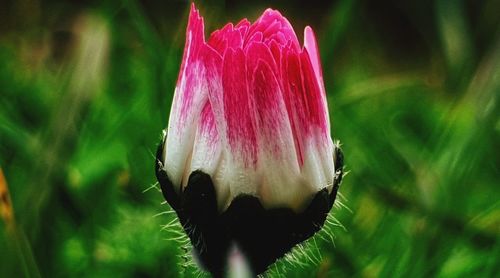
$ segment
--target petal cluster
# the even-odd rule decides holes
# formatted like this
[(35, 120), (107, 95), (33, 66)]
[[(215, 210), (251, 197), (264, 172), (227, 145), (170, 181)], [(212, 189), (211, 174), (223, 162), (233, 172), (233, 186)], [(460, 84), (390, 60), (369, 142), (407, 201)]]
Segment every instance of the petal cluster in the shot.
[(316, 192), (325, 188), (331, 191), (334, 178), (334, 147), (330, 134), (330, 124), (324, 87), (316, 40), (311, 28), (306, 26), (302, 48), (290, 23), (277, 11), (269, 9), (253, 24), (244, 19), (237, 24), (228, 24), (205, 39), (203, 19), (192, 4), (186, 35), (186, 44), (169, 120), (168, 135), (163, 152), (164, 169), (179, 193), (185, 188), (190, 174), (195, 171), (201, 171), (211, 176), (214, 183), (219, 209), (227, 208), (236, 196), (246, 194), (258, 197), (265, 207), (287, 207), (297, 210), (303, 208)]

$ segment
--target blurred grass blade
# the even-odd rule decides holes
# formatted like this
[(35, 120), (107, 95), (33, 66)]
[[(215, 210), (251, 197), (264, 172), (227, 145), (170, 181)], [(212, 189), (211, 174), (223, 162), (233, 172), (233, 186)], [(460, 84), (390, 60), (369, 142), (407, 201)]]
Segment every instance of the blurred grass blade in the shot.
[(9, 193), (6, 179), (1, 168), (0, 169), (0, 216), (6, 224), (6, 237), (10, 244), (12, 244), (20, 259), (24, 270), (25, 277), (41, 277), (32, 252), (30, 245), (22, 230), (17, 227), (15, 222), (14, 213)]
[(13, 212), (11, 204), (10, 196), (8, 191), (7, 184), (5, 177), (1, 168), (0, 169), (0, 216), (4, 222), (5, 222), (7, 227), (7, 231), (11, 230), (14, 224), (13, 217)]
[(465, 1), (453, 1), (441, 0), (436, 2), (437, 22), (442, 43), (443, 51), (449, 67), (449, 81), (452, 89), (457, 89), (463, 87), (469, 79), (474, 59), (474, 49), (471, 43), (471, 35), (465, 12)]

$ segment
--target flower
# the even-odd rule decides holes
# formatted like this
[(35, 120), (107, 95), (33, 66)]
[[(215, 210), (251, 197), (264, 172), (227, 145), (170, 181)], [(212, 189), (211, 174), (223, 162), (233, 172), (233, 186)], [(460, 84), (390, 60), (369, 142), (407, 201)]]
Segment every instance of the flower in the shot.
[(193, 4), (190, 12), (184, 53), (173, 101), (167, 130), (158, 150), (157, 176), (165, 198), (176, 211), (185, 230), (191, 239), (201, 263), (216, 276), (222, 274), (229, 248), (236, 244), (247, 257), (254, 272), (260, 273), (299, 242), (303, 241), (319, 230), (333, 204), (342, 175), (342, 158), (340, 150), (330, 137), (330, 126), (327, 102), (316, 40), (312, 28), (306, 27), (304, 33), (304, 46), (300, 46), (290, 22), (277, 11), (268, 8), (253, 25), (245, 18), (237, 24), (228, 24), (205, 39), (203, 19)]

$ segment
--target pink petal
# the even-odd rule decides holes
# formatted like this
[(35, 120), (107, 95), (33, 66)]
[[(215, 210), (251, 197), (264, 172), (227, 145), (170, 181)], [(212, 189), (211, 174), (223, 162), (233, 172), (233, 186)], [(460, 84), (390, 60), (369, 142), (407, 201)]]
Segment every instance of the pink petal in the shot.
[[(253, 42), (248, 45), (245, 54), (247, 58), (246, 63), (247, 61), (247, 67), (249, 76), (248, 80), (251, 84), (253, 78), (254, 74), (253, 74), (256, 69), (259, 62), (262, 61), (266, 62), (270, 66), (272, 71), (276, 72), (277, 68), (277, 64), (271, 51), (264, 43), (258, 42)], [(274, 92), (278, 93), (279, 91)], [(255, 94), (255, 92), (252, 93)]]
[(283, 100), (279, 84), (273, 72), (272, 67), (264, 60), (258, 60), (257, 64), (253, 73), (252, 81), (250, 88), (255, 99), (256, 114), (260, 140), (263, 150), (273, 154), (278, 158), (283, 158), (281, 157), (294, 149), (293, 140), (286, 111), (285, 104)]
[[(169, 119), (167, 140), (164, 150), (165, 163), (164, 167), (173, 183), (179, 190), (187, 180), (191, 169), (185, 165), (191, 165), (193, 148), (199, 143), (195, 139), (200, 136), (211, 136), (215, 139), (205, 142), (205, 150), (211, 149), (215, 150), (219, 144), (216, 143), (219, 132), (214, 129), (213, 121), (210, 115), (209, 92), (217, 87), (212, 80), (220, 79), (221, 57), (217, 52), (204, 43), (203, 20), (192, 5), (186, 35), (186, 47), (179, 77), (175, 92)], [(203, 161), (203, 157), (195, 157), (198, 162)]]
[(235, 49), (238, 48), (242, 48), (243, 44), (243, 40), (242, 31), (239, 30), (240, 26), (238, 29), (235, 29), (232, 23), (228, 23), (225, 27), (212, 33), (209, 39), (208, 44), (218, 51), (221, 56), (222, 56), (227, 48), (231, 48)]
[(309, 55), (316, 77), (323, 94), (326, 94), (323, 81), (323, 77), (320, 58), (316, 39), (313, 31), (311, 27), (306, 26), (304, 32), (304, 47)]
[(290, 22), (277, 11), (271, 9), (267, 9), (259, 19), (250, 27), (248, 36), (252, 36), (253, 33), (258, 32), (262, 32), (265, 38), (279, 32), (282, 33), (286, 40), (292, 42), (293, 47), (297, 50), (301, 49), (300, 48), (297, 37)]
[(227, 43), (227, 41), (222, 34), (223, 31), (221, 30), (217, 30), (211, 34), (209, 38), (207, 43), (215, 50), (222, 55), (227, 48), (228, 41)]
[(279, 83), (274, 74), (271, 66), (263, 60), (259, 60), (253, 73), (253, 81), (250, 86), (251, 90), (254, 94), (255, 101), (257, 112), (257, 123), (259, 132), (258, 136), (259, 148), (258, 173), (261, 175), (260, 184), (257, 185), (258, 195), (265, 207), (287, 206), (297, 209), (303, 202), (297, 202), (297, 196), (303, 196), (311, 187), (305, 185), (300, 177), (300, 170), (296, 154), (292, 132), (281, 90)]
[(222, 72), (223, 102), (224, 119), (227, 126), (226, 132), (228, 143), (233, 154), (241, 154), (241, 158), (246, 166), (251, 166), (256, 164), (257, 158), (257, 145), (255, 120), (255, 109), (251, 93), (248, 89), (246, 78), (246, 59), (245, 55), (241, 49), (228, 49), (224, 55)]
[(282, 28), (280, 21), (279, 21), (276, 19), (266, 26), (264, 26), (265, 28), (262, 32), (265, 38), (267, 38), (281, 31), (281, 26)]
[(207, 100), (203, 106), (200, 116), (195, 137), (191, 161), (191, 168), (189, 172), (190, 173), (196, 170), (201, 170), (205, 173), (210, 174), (214, 173), (219, 162), (221, 149), (220, 138), (212, 108), (210, 102)]
[(200, 46), (205, 42), (204, 35), (204, 27), (203, 18), (199, 15), (199, 11), (195, 7), (194, 2), (191, 6), (188, 23), (186, 31), (186, 41), (184, 50), (183, 57), (178, 79), (178, 84), (185, 70), (186, 65), (188, 61), (193, 59), (197, 56)]
[(281, 65), (282, 59), (281, 61), (282, 53), (282, 47), (280, 47), (276, 41), (271, 41), (268, 45), (273, 57), (275, 62), (277, 66), (277, 70), (276, 75), (278, 78), (279, 79), (281, 79), (282, 75), (282, 70)]
[(254, 33), (245, 41), (245, 43), (243, 44), (247, 45), (251, 42), (262, 42), (263, 38), (263, 36), (262, 32), (259, 31)]
[(266, 38), (267, 39), (263, 42), (267, 45), (270, 45), (271, 42), (275, 42), (279, 44), (279, 45), (286, 46), (288, 42), (288, 41), (282, 32), (278, 31), (277, 33), (272, 34)]
[(313, 127), (317, 128), (321, 131), (321, 135), (325, 138), (329, 137), (329, 129), (328, 108), (326, 102), (326, 98), (319, 85), (312, 65), (307, 52), (303, 52), (300, 54), (301, 64), (301, 69), (305, 93), (307, 96), (307, 107), (309, 120), (309, 124)]
[(235, 29), (239, 30), (243, 38), (246, 37), (249, 27), (250, 29), (251, 23), (245, 18), (244, 17), (235, 27)]
[(307, 96), (303, 94), (305, 93), (302, 79), (302, 75), (299, 57), (297, 53), (291, 49), (287, 49), (281, 54), (283, 55), (281, 64), (282, 72), (283, 86), (284, 90), (283, 93), (289, 119), (291, 124), (293, 136), (295, 144), (296, 154), (300, 165), (303, 165), (304, 141), (309, 131), (307, 104)]

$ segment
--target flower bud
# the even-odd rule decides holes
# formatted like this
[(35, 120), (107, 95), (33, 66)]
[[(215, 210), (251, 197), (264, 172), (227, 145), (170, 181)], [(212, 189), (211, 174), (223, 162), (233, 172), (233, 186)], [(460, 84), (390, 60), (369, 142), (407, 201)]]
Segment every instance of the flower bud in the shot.
[(190, 238), (201, 263), (215, 276), (222, 276), (231, 246), (238, 246), (255, 274), (263, 273), (267, 267), (297, 244), (310, 237), (321, 228), (333, 204), (342, 175), (342, 154), (331, 138), (328, 110), (316, 39), (310, 26), (305, 28), (303, 48), (299, 43), (292, 26), (279, 12), (269, 9), (253, 24), (244, 19), (236, 25), (228, 24), (205, 39), (203, 19), (192, 4), (187, 28), (185, 49), (172, 105), (167, 131), (158, 149), (156, 173), (165, 198), (177, 213), (183, 227)]

